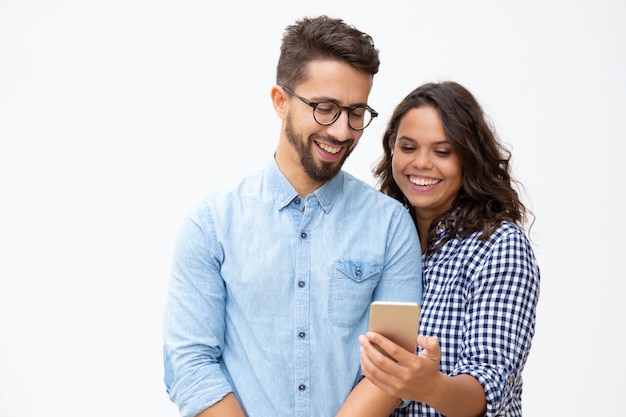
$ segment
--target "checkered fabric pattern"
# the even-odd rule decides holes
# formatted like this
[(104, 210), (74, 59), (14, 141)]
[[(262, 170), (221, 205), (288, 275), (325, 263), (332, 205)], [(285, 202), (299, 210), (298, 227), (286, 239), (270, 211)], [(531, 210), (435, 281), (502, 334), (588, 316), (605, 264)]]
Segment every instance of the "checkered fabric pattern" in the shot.
[[(424, 293), (419, 334), (438, 337), (442, 354), (440, 369), (446, 375), (471, 374), (482, 384), (486, 393), (488, 417), (501, 416), (513, 417), (522, 416), (521, 402), (522, 382), (521, 374), (530, 350), (532, 338), (534, 334), (536, 309), (539, 293), (540, 272), (530, 244), (522, 229), (513, 224), (504, 222), (487, 241), (479, 241), (476, 234), (464, 239), (452, 239), (434, 254), (423, 256), (423, 273)], [(425, 403), (412, 402), (405, 408), (396, 410), (392, 416), (443, 416)], [(449, 230), (444, 223), (438, 226), (437, 238), (442, 239)]]

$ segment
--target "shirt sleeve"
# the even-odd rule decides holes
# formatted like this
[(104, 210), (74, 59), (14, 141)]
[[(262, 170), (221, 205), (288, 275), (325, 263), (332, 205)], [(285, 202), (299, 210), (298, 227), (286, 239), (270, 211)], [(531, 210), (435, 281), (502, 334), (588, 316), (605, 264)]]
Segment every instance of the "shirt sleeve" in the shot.
[(493, 237), (485, 247), (484, 253), (476, 254), (483, 259), (471, 278), (472, 282), (468, 287), (468, 306), (464, 325), (466, 335), (458, 363), (451, 375), (469, 374), (475, 377), (484, 387), (487, 401), (487, 416), (497, 415), (500, 408), (506, 405), (512, 389), (521, 389), (521, 372), (527, 358), (534, 333), (536, 308), (539, 291), (539, 270), (528, 240), (520, 229), (510, 229), (506, 233)]
[(182, 417), (194, 416), (217, 402), (233, 390), (219, 363), (224, 343), (225, 326), (224, 322), (225, 288), (220, 273), (221, 260), (212, 223), (207, 211), (198, 210), (195, 214), (186, 219), (181, 228), (175, 246), (168, 293), (164, 314), (163, 326), (164, 348), (164, 380), (169, 397), (178, 407)]
[(374, 300), (383, 300), (415, 302), (421, 305), (423, 288), (422, 281), (422, 275), (421, 252), (419, 238), (413, 221), (409, 214), (403, 206), (398, 205), (394, 213), (387, 236), (387, 244), (386, 257), (381, 278), (374, 295)]

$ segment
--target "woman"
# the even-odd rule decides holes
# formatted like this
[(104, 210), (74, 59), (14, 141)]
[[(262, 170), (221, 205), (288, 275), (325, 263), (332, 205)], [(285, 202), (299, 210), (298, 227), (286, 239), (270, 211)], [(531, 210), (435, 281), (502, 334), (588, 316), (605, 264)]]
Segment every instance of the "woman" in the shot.
[[(521, 416), (522, 371), (529, 353), (534, 332), (540, 273), (530, 244), (522, 228), (529, 212), (520, 200), (510, 173), (510, 153), (502, 147), (486, 120), (482, 108), (467, 89), (455, 82), (427, 83), (410, 93), (396, 108), (383, 138), (384, 155), (375, 169), (381, 191), (404, 203), (413, 216), (420, 238), (422, 252), (424, 292), (417, 354), (404, 350), (379, 334), (369, 333), (359, 338), (362, 346), (361, 363), (364, 375), (386, 393), (412, 402), (394, 412), (398, 416)], [(378, 345), (396, 360), (388, 359), (372, 345)]]

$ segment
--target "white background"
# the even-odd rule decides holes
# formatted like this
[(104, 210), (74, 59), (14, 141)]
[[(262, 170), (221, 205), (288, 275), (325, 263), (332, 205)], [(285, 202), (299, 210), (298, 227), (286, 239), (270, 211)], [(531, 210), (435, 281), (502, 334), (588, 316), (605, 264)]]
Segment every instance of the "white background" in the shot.
[(525, 416), (624, 416), (624, 349), (622, 345), (626, 309), (622, 292), (624, 280), (624, 121), (626, 114), (626, 13), (624, 3), (616, 0), (574, 1), (315, 1), (233, 2), (134, 0), (90, 1), (0, 0), (0, 417), (39, 416), (178, 416), (162, 384), (161, 322), (173, 242), (183, 216), (204, 195), (266, 165), (277, 143), (279, 123), (271, 108), (270, 95), (283, 28), (302, 16), (323, 13), (342, 18), (373, 36), (383, 60), (369, 102), (380, 113), (345, 166), (347, 170), (373, 184), (370, 171), (382, 151), (380, 138), (394, 106), (411, 90), (426, 81), (457, 80), (474, 92), (513, 153), (514, 174), (525, 186), (524, 200), (538, 217), (531, 234), (543, 274), (536, 337), (525, 372), (524, 398)]

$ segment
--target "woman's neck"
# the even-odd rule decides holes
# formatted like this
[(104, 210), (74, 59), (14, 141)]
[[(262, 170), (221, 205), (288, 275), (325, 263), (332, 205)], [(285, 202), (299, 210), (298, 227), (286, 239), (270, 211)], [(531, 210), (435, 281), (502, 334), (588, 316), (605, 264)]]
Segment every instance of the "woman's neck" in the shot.
[(417, 227), (420, 240), (421, 249), (422, 253), (426, 252), (428, 245), (428, 232), (431, 224), (435, 217), (429, 216), (422, 216), (417, 212), (415, 212), (418, 227)]

